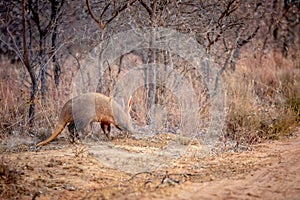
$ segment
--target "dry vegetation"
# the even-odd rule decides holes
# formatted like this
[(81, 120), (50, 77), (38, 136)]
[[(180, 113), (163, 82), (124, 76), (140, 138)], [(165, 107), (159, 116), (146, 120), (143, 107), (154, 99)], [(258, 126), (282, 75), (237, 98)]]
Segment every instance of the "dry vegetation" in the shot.
[[(226, 120), (224, 142), (228, 140), (232, 140), (239, 144), (250, 144), (262, 141), (266, 139), (277, 139), (285, 136), (289, 136), (299, 124), (300, 91), (300, 78), (299, 67), (296, 61), (285, 58), (279, 53), (267, 54), (262, 60), (256, 59), (252, 56), (245, 57), (238, 62), (237, 70), (233, 72), (227, 72), (224, 76), (226, 87), (227, 101)], [(40, 99), (36, 100), (37, 111), (36, 116), (36, 123), (33, 135), (28, 135), (28, 118), (27, 113), (28, 107), (29, 91), (28, 81), (22, 71), (16, 69), (23, 68), (18, 64), (11, 64), (7, 62), (1, 65), (1, 91), (2, 95), (1, 100), (1, 138), (4, 139), (10, 136), (19, 137), (20, 135), (25, 136), (34, 136), (40, 138), (33, 141), (35, 142), (44, 138), (51, 134), (58, 116), (60, 110), (66, 100), (71, 97), (73, 90), (69, 83), (72, 82), (72, 77), (77, 73), (73, 70), (69, 71), (75, 63), (70, 62), (70, 67), (66, 67), (62, 74), (62, 82), (58, 89), (53, 86), (46, 98), (46, 104)], [(157, 133), (164, 132), (176, 133), (176, 128), (174, 128), (180, 121), (180, 114), (179, 108), (175, 109), (178, 103), (172, 93), (164, 91), (163, 96), (158, 97), (162, 100), (161, 105), (165, 105), (167, 114), (156, 116), (156, 120), (163, 120), (158, 124), (165, 126), (156, 128)], [(131, 114), (134, 121), (138, 126), (145, 126), (147, 122), (145, 117), (147, 112), (144, 98), (145, 94), (141, 88), (134, 93), (135, 103)], [(197, 79), (192, 79), (195, 91), (199, 91), (199, 96), (205, 96), (205, 91), (200, 87), (203, 86)], [(209, 119), (209, 107), (201, 110), (200, 116), (204, 121)], [(134, 60), (135, 56), (129, 56), (129, 61), (127, 61), (125, 66), (129, 66), (130, 60)], [(205, 105), (204, 98), (200, 98), (199, 105)], [(116, 71), (111, 69), (108, 73), (112, 73)], [(24, 141), (17, 139), (15, 143)], [(167, 125), (162, 122), (169, 122)], [(27, 144), (34, 143), (27, 141)], [(109, 94), (109, 90), (104, 93)]]
[[(16, 198), (63, 198), (68, 199), (81, 198), (119, 199), (125, 196), (135, 198), (152, 198), (173, 197), (180, 194), (174, 192), (174, 187), (184, 188), (191, 183), (204, 183), (242, 176), (247, 173), (252, 172), (264, 167), (277, 159), (279, 155), (270, 152), (264, 156), (257, 154), (251, 153), (254, 147), (247, 147), (249, 153), (235, 154), (230, 151), (213, 156), (204, 156), (200, 141), (192, 144), (187, 140), (170, 133), (142, 139), (117, 139), (111, 144), (112, 148), (121, 149), (130, 153), (136, 154), (160, 150), (171, 141), (178, 141), (182, 144), (187, 145), (185, 154), (179, 159), (171, 161), (167, 160), (169, 167), (161, 170), (147, 170), (140, 173), (130, 173), (109, 167), (95, 157), (86, 146), (70, 146), (67, 139), (60, 139), (42, 150), (34, 153), (32, 147), (36, 142), (46, 138), (51, 133), (61, 106), (71, 92), (67, 81), (60, 86), (60, 90), (52, 90), (47, 100), (47, 106), (43, 106), (42, 100), (37, 99), (36, 137), (27, 134), (28, 120), (26, 113), (29, 104), (23, 103), (29, 97), (21, 82), (15, 81), (20, 79), (20, 74), (17, 70), (13, 70), (17, 65), (8, 64), (9, 68), (2, 67), (2, 75), (1, 87), (3, 95), (1, 101), (1, 149), (2, 158), (0, 166), (1, 198), (5, 199)], [(243, 147), (270, 139), (282, 139), (293, 134), (299, 123), (300, 86), (299, 67), (294, 65), (290, 60), (281, 57), (279, 65), (271, 54), (260, 63), (252, 57), (241, 59), (235, 72), (224, 76), (226, 82), (227, 102), (226, 133), (222, 141), (228, 145), (234, 142), (234, 146), (226, 150), (239, 150)], [(136, 124), (141, 125), (146, 121), (140, 120), (137, 110), (144, 110), (143, 106), (136, 108), (132, 114)], [(98, 142), (106, 139), (101, 136), (96, 143), (92, 140), (88, 140), (89, 144), (102, 145)], [(142, 99), (137, 91), (134, 95), (138, 102)], [(69, 80), (71, 75), (66, 71), (62, 74)], [(136, 168), (137, 164), (129, 163)], [(264, 68), (260, 67), (263, 62)]]
[[(282, 180), (294, 199), (299, 193), (299, 151), (300, 99), (300, 78), (299, 1), (286, 1), (246, 2), (235, 0), (213, 1), (149, 1), (141, 0), (119, 1), (86, 1), (84, 5), (79, 1), (38, 1), (30, 0), (16, 1), (0, 2), (1, 19), (0, 56), (0, 199), (136, 199), (145, 198), (154, 199), (183, 197), (202, 187), (212, 184), (219, 191), (209, 191), (210, 198), (218, 196), (223, 199), (240, 190), (238, 185), (225, 191), (223, 184), (235, 184), (234, 180), (245, 181), (260, 177), (262, 167), (267, 179), (260, 182), (274, 181), (267, 171), (275, 173), (282, 167), (284, 176), (288, 176), (293, 182), (276, 175), (276, 190), (267, 184), (268, 191), (277, 192), (282, 198), (289, 197), (285, 192), (277, 188)], [(212, 98), (206, 80), (211, 79), (203, 74), (185, 58), (165, 49), (153, 49), (146, 33), (144, 37), (149, 46), (124, 53), (112, 61), (104, 61), (107, 68), (101, 75), (96, 90), (110, 96), (119, 80), (132, 81), (134, 77), (125, 78), (127, 73), (136, 70), (142, 73), (141, 77), (148, 80), (155, 79), (153, 84), (143, 84), (132, 93), (134, 101), (131, 114), (138, 135), (126, 138), (113, 128), (114, 140), (108, 141), (103, 135), (98, 124), (93, 125), (93, 134), (84, 139), (82, 143), (70, 144), (66, 130), (54, 141), (41, 149), (36, 149), (35, 144), (52, 134), (60, 111), (65, 102), (76, 94), (91, 89), (83, 85), (75, 85), (79, 74), (84, 73), (88, 84), (94, 74), (85, 73), (94, 64), (102, 71), (98, 62), (101, 55), (89, 60), (90, 52), (106, 45), (113, 35), (128, 30), (137, 30), (146, 27), (153, 31), (155, 27), (167, 27), (192, 37), (216, 64), (226, 91), (226, 120), (216, 146), (211, 150), (204, 140), (211, 118)], [(194, 91), (199, 108), (195, 112), (199, 125), (196, 139), (181, 131), (182, 115), (180, 102), (175, 92), (163, 84), (169, 77), (145, 65), (154, 63), (169, 67), (185, 79)], [(262, 197), (267, 199), (274, 196), (250, 196), (256, 191), (251, 191), (243, 198)], [(251, 186), (256, 183), (243, 182)], [(292, 165), (290, 174), (288, 164)], [(123, 99), (116, 99), (121, 104)], [(276, 140), (287, 142), (282, 144)]]
[(295, 60), (283, 58), (281, 54), (275, 52), (266, 56), (260, 60), (255, 59), (251, 56), (245, 58), (240, 61), (240, 65), (238, 69), (233, 75), (226, 76), (228, 87), (227, 92), (228, 96), (227, 128), (226, 134), (239, 142), (254, 143), (259, 142), (265, 139), (278, 139), (284, 136), (289, 136), (299, 124), (299, 109), (300, 101), (299, 96), (300, 81), (299, 65)]

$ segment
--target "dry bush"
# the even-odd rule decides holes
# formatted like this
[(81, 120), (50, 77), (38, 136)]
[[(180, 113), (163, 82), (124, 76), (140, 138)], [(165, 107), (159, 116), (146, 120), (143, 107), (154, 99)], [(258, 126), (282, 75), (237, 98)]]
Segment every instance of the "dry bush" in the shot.
[[(225, 74), (224, 79), (227, 84), (227, 114), (225, 136), (241, 143), (251, 143), (258, 142), (264, 139), (274, 139), (289, 135), (295, 126), (299, 124), (300, 90), (300, 70), (298, 62), (293, 59), (283, 58), (280, 53), (269, 54), (261, 59), (252, 57), (242, 56), (242, 59), (238, 62), (237, 69), (234, 73)], [(0, 137), (3, 139), (10, 135), (16, 138), (25, 138), (17, 136), (28, 136), (28, 102), (30, 91), (30, 82), (28, 76), (21, 66), (2, 63), (0, 74), (1, 78), (0, 85), (1, 92), (0, 123)], [(40, 138), (33, 140), (35, 141), (44, 139), (52, 133), (60, 111), (65, 102), (70, 98), (73, 92), (73, 82), (79, 67), (74, 59), (69, 59), (64, 64), (59, 88), (56, 88), (52, 80), (51, 65), (49, 69), (49, 87), (47, 95), (42, 100), (39, 95), (36, 101), (36, 119), (34, 129), (35, 136)], [(133, 95), (134, 102), (131, 114), (135, 124), (145, 127), (145, 132), (151, 132), (155, 134), (165, 132), (178, 133), (181, 121), (180, 106), (177, 97), (162, 84), (158, 84), (157, 89), (155, 113), (152, 117), (158, 122), (153, 126), (147, 126), (146, 92), (143, 86), (137, 89)], [(208, 92), (200, 74), (191, 66), (187, 65), (184, 61), (177, 59), (174, 65), (174, 69), (187, 79), (192, 86), (198, 99), (200, 128), (202, 130), (209, 125), (210, 120)], [(104, 72), (103, 79), (103, 91), (106, 95), (110, 95), (116, 82), (127, 72), (142, 64), (141, 58), (135, 55), (124, 56), (120, 73), (118, 68), (119, 59)], [(15, 144), (23, 142), (13, 139)]]
[(239, 143), (252, 143), (261, 141), (263, 139), (277, 139), (291, 134), (293, 130), (299, 123), (300, 76), (300, 69), (295, 66), (292, 60), (283, 58), (280, 54), (275, 53), (272, 55), (270, 54), (261, 60), (249, 57), (247, 57), (239, 62), (239, 67), (234, 74), (229, 74), (224, 78), (228, 84), (228, 91), (227, 99), (228, 109), (226, 127), (226, 136), (235, 140)]
[(8, 62), (3, 62), (0, 68), (0, 77), (1, 75), (0, 84), (0, 90), (1, 95), (0, 99), (1, 103), (0, 114), (0, 137), (4, 137), (8, 134), (18, 133), (23, 132), (25, 124), (24, 120), (25, 116), (26, 98), (24, 89), (19, 81), (18, 70), (17, 66), (12, 65)]
[(13, 138), (9, 141), (15, 144), (9, 144), (9, 146), (16, 146), (24, 143), (28, 143), (28, 138), (35, 136), (40, 137), (38, 140), (48, 137), (52, 132), (60, 110), (65, 102), (69, 99), (72, 91), (72, 85), (70, 85), (73, 76), (76, 71), (72, 69), (74, 65), (67, 65), (67, 67), (63, 69), (59, 88), (55, 87), (53, 82), (50, 78), (53, 77), (50, 70), (49, 71), (49, 87), (46, 96), (42, 99), (40, 95), (36, 98), (35, 122), (34, 127), (30, 128), (28, 123), (29, 119), (28, 115), (30, 88), (30, 80), (25, 70), (20, 63), (15, 64), (11, 64), (8, 62), (2, 62), (0, 66), (0, 74), (1, 78), (0, 85), (1, 100), (0, 113), (0, 137), (4, 142), (9, 140), (6, 139)]

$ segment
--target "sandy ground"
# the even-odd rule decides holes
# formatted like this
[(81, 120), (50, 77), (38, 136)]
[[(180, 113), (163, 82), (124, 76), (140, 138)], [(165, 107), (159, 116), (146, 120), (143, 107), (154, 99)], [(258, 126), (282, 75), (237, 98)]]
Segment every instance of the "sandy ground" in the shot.
[(176, 140), (167, 135), (142, 140), (130, 139), (117, 139), (111, 142), (99, 141), (85, 144), (71, 145), (63, 138), (59, 138), (48, 145), (38, 150), (30, 149), (28, 145), (20, 145), (14, 148), (1, 145), (0, 190), (0, 199), (300, 199), (300, 133), (299, 131), (291, 138), (279, 141), (272, 141), (252, 146), (246, 151), (233, 152), (229, 151), (215, 155), (210, 155), (203, 156), (201, 145), (196, 143), (187, 145), (183, 151), (175, 151), (167, 146)]
[(272, 144), (267, 144), (262, 148), (252, 152), (254, 154), (261, 154), (260, 158), (263, 160), (267, 157), (274, 157), (265, 163), (266, 165), (254, 171), (247, 173), (243, 173), (236, 177), (232, 177), (210, 182), (200, 183), (190, 183), (186, 184), (183, 190), (179, 192), (179, 198), (182, 199), (296, 199), (300, 199), (300, 141), (299, 137), (285, 142), (276, 142)]

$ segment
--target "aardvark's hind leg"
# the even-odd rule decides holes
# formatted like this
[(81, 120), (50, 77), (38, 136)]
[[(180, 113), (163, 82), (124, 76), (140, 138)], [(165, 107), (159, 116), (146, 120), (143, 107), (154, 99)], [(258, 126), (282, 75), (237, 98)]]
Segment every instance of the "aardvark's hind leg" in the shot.
[(104, 133), (109, 140), (111, 140), (112, 139), (110, 135), (111, 128), (110, 124), (105, 123), (101, 123), (101, 127)]

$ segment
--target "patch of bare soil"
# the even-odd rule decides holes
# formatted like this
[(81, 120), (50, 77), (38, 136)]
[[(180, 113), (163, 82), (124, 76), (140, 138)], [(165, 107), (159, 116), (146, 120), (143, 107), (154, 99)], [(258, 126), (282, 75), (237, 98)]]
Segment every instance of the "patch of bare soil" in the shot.
[[(300, 139), (298, 130), (298, 136), (284, 141), (269, 142), (253, 146), (248, 151), (238, 152), (227, 152), (212, 156), (199, 156), (202, 149), (201, 145), (197, 143), (186, 145), (186, 149), (174, 153), (174, 149), (168, 148), (168, 144), (173, 144), (176, 139), (167, 135), (140, 140), (134, 139), (119, 139), (109, 142), (94, 142), (86, 144), (71, 145), (65, 140), (61, 138), (36, 151), (20, 147), (18, 151), (11, 152), (1, 146), (0, 175), (0, 199), (299, 199), (300, 193)], [(167, 165), (159, 167), (153, 165), (156, 161)], [(143, 160), (150, 155), (154, 155), (152, 160)], [(149, 168), (144, 166), (155, 166)]]

